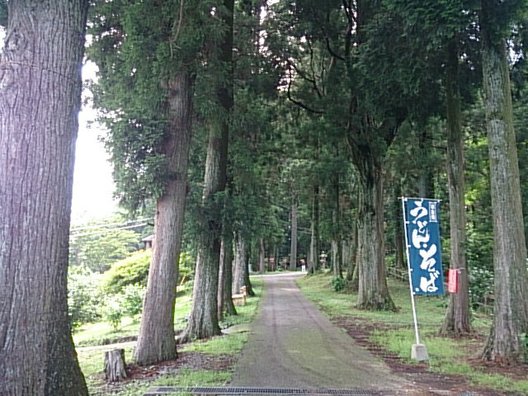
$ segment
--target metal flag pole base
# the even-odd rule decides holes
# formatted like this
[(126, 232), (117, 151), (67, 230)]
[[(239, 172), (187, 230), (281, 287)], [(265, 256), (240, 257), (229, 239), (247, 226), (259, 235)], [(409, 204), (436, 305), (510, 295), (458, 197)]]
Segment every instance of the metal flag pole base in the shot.
[(425, 361), (429, 360), (427, 349), (425, 345), (423, 344), (413, 344), (412, 346), (411, 355), (411, 359), (415, 360), (419, 362)]

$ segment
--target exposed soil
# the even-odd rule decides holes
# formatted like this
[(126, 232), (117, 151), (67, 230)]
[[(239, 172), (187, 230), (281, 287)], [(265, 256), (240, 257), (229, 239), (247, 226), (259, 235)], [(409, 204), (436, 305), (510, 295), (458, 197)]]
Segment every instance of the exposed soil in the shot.
[[(515, 395), (512, 393), (503, 393), (493, 390), (473, 386), (462, 376), (448, 375), (430, 372), (428, 363), (408, 363), (398, 356), (369, 340), (374, 330), (387, 329), (391, 327), (372, 323), (360, 318), (340, 317), (333, 320), (335, 325), (344, 329), (358, 344), (380, 358), (396, 373), (412, 381), (419, 387), (424, 390), (424, 394), (435, 395), (447, 394), (460, 395), (498, 396), (503, 395)], [(475, 337), (468, 345), (475, 351), (467, 358), (467, 362), (480, 371), (491, 374), (499, 373), (515, 379), (525, 379), (528, 371), (528, 365), (510, 366), (498, 366), (494, 364), (484, 362), (476, 357), (484, 341), (479, 337)]]
[(139, 366), (135, 364), (128, 364), (126, 370), (128, 378), (123, 381), (116, 383), (104, 383), (104, 374), (100, 374), (98, 378), (102, 384), (98, 389), (99, 395), (107, 395), (116, 392), (130, 384), (139, 382), (144, 383), (157, 379), (159, 376), (167, 374), (175, 374), (183, 370), (203, 370), (222, 371), (231, 370), (236, 362), (236, 356), (226, 355), (212, 355), (195, 352), (179, 352), (177, 359), (163, 362), (158, 364), (146, 366)]

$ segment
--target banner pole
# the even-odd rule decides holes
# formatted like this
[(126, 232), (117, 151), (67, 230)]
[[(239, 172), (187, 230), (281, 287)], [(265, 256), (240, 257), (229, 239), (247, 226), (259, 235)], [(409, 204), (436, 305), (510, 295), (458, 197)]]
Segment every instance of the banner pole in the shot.
[(409, 244), (407, 232), (407, 215), (405, 207), (405, 198), (401, 197), (404, 221), (404, 229), (406, 249), (406, 254), (408, 270), (408, 275), (409, 285), (411, 300), (411, 304), (413, 316), (416, 344), (420, 344), (418, 325), (416, 308), (415, 303), (415, 297), (412, 282), (412, 270), (410, 264), (409, 248)]

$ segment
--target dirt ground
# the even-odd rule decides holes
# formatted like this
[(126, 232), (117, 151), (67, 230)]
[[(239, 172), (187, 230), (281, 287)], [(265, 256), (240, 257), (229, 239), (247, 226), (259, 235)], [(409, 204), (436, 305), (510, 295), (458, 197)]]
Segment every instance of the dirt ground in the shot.
[[(516, 395), (512, 393), (502, 393), (498, 391), (470, 385), (466, 379), (462, 376), (440, 374), (429, 372), (429, 367), (427, 363), (407, 363), (398, 356), (369, 341), (370, 337), (374, 330), (380, 329), (379, 323), (375, 325), (359, 318), (351, 318), (337, 318), (332, 322), (337, 326), (343, 329), (355, 340), (357, 344), (365, 348), (375, 355), (379, 357), (396, 373), (411, 380), (425, 391), (429, 393), (431, 389), (448, 392), (458, 395), (469, 394), (473, 395), (486, 396)], [(468, 344), (473, 348), (467, 361), (470, 365), (483, 372), (491, 374), (501, 374), (516, 379), (527, 379), (528, 365), (510, 366), (499, 366), (495, 364), (487, 363), (477, 357), (485, 340), (477, 336)], [(439, 394), (437, 391), (430, 394)]]

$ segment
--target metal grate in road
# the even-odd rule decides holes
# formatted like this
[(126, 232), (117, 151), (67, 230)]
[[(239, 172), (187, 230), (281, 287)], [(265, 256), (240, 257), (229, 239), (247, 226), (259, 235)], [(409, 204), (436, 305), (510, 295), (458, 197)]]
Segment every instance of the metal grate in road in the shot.
[(175, 394), (208, 395), (312, 395), (353, 396), (377, 396), (382, 395), (382, 393), (357, 389), (313, 389), (291, 388), (272, 388), (250, 387), (162, 387), (157, 387), (148, 391), (143, 396), (161, 396)]

